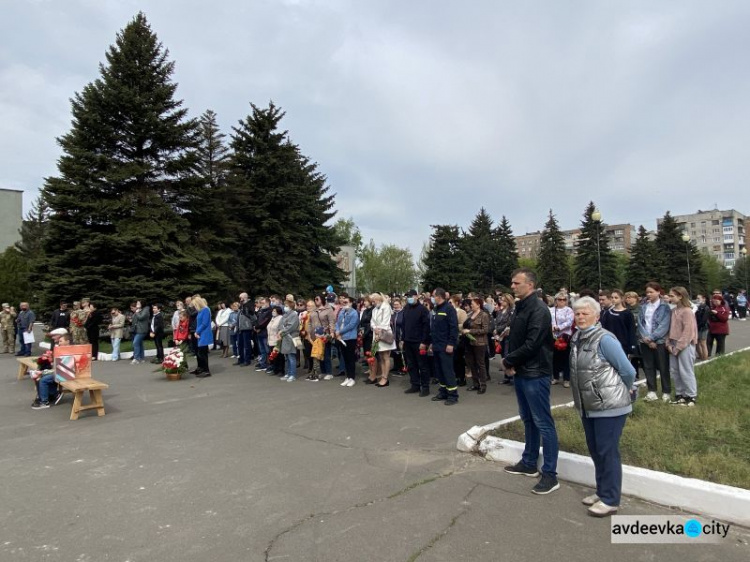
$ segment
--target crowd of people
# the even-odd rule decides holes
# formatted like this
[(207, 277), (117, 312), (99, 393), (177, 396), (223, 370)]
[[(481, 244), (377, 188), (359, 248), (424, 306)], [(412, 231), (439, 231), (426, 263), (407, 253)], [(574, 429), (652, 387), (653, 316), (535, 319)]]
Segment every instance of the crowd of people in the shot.
[[(519, 462), (504, 469), (509, 473), (540, 478), (531, 491), (542, 496), (559, 488), (556, 471), (558, 444), (550, 403), (551, 386), (559, 384), (571, 389), (573, 401), (580, 414), (587, 444), (596, 468), (597, 493), (582, 500), (591, 515), (603, 517), (618, 511), (622, 475), (618, 442), (637, 395), (635, 381), (642, 369), (647, 389), (644, 400), (694, 408), (698, 400), (695, 361), (724, 353), (730, 319), (745, 320), (747, 311), (746, 291), (730, 297), (717, 290), (691, 301), (687, 289), (677, 286), (666, 291), (656, 282), (647, 282), (642, 295), (617, 289), (571, 293), (562, 287), (553, 297), (538, 289), (535, 272), (521, 267), (513, 273), (510, 292), (451, 294), (442, 287), (421, 295), (413, 289), (400, 296), (376, 292), (358, 299), (345, 294), (336, 295), (332, 287), (310, 299), (274, 295), (251, 298), (245, 291), (231, 304), (219, 302), (213, 316), (206, 300), (198, 294), (176, 302), (173, 315), (165, 321), (162, 305), (142, 306), (140, 301), (132, 302), (128, 317), (112, 307), (107, 328), (112, 340), (112, 360), (118, 360), (123, 331), (129, 326), (133, 341), (133, 365), (145, 362), (144, 339), (153, 338), (157, 364), (164, 359), (164, 340), (195, 358), (196, 366), (191, 373), (200, 378), (210, 377), (209, 349), (220, 350), (222, 359), (235, 359), (234, 365), (266, 373), (288, 383), (298, 380), (299, 371), (312, 384), (341, 377), (340, 387), (353, 387), (357, 381), (357, 363), (361, 361), (365, 384), (388, 388), (392, 373), (408, 374), (409, 386), (403, 391), (450, 406), (458, 404), (460, 386), (481, 395), (487, 393), (491, 360), (499, 356), (500, 384), (513, 385), (525, 434), (525, 449)], [(71, 342), (97, 345), (103, 316), (89, 299), (80, 299), (69, 312), (64, 301), (52, 315), (48, 326), (53, 343), (70, 332)], [(21, 346), (18, 356), (31, 354), (22, 332), (31, 332), (36, 316), (24, 302), (18, 315), (6, 303), (0, 316), (6, 353), (11, 330)], [(40, 391), (34, 407), (48, 407), (51, 391)], [(542, 470), (537, 469), (540, 444), (544, 442)]]

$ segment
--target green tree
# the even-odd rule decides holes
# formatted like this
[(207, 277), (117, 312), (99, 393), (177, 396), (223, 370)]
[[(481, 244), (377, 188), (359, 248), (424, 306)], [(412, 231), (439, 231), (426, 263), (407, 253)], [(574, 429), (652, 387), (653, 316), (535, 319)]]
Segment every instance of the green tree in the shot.
[(368, 294), (376, 291), (387, 293), (402, 293), (414, 286), (417, 277), (412, 255), (409, 249), (390, 244), (376, 247), (374, 241), (370, 240), (368, 244), (363, 246), (360, 259), (360, 264), (357, 269), (357, 290)]
[(661, 276), (661, 265), (654, 242), (649, 237), (648, 231), (641, 224), (636, 239), (631, 247), (630, 258), (626, 274), (625, 283), (625, 289), (629, 291), (635, 291), (641, 293), (644, 289), (646, 283), (650, 281), (657, 281)]
[(145, 301), (166, 300), (177, 295), (207, 290), (219, 286), (224, 279), (209, 266), (207, 256), (190, 244), (188, 221), (182, 215), (194, 190), (196, 158), (196, 122), (188, 118), (180, 100), (175, 99), (176, 85), (171, 78), (175, 66), (141, 12), (118, 35), (106, 54), (107, 64), (100, 65), (100, 76), (72, 98), (73, 127), (58, 141), (64, 152), (58, 163), (58, 176), (47, 179), (43, 192), (51, 211), (44, 247), (46, 260), (37, 270), (46, 303), (50, 305), (60, 297), (87, 296), (105, 305), (126, 302), (138, 297)]
[(467, 232), (462, 241), (469, 269), (472, 273), (471, 285), (473, 289), (484, 294), (490, 294), (496, 283), (503, 280), (500, 268), (500, 250), (497, 237), (497, 231), (493, 226), (493, 221), (483, 206), (473, 220), (469, 227)]
[(609, 241), (606, 235), (605, 226), (600, 220), (593, 220), (592, 215), (596, 209), (594, 203), (590, 202), (587, 206), (581, 225), (581, 233), (577, 243), (577, 251), (575, 271), (575, 276), (578, 289), (587, 288), (594, 290), (604, 288), (614, 288), (617, 283), (617, 262), (614, 254), (609, 247)]
[(495, 284), (506, 289), (510, 286), (510, 281), (513, 271), (519, 267), (519, 257), (515, 240), (510, 223), (504, 215), (497, 227), (495, 232), (498, 262), (496, 268), (496, 273)]
[(230, 171), (227, 182), (229, 196), (237, 224), (235, 253), (236, 257), (236, 281), (239, 286), (259, 294), (271, 292), (302, 294), (311, 294), (329, 285), (337, 285), (346, 277), (333, 260), (343, 241), (329, 223), (334, 216), (334, 195), (329, 193), (325, 176), (318, 171), (317, 165), (301, 154), (298, 146), (291, 142), (287, 131), (278, 128), (285, 114), (271, 102), (266, 110), (251, 104), (253, 112), (232, 129)]
[(12, 246), (7, 248), (4, 252), (0, 254), (0, 301), (11, 303), (18, 308), (20, 301), (28, 301), (33, 309), (36, 305), (36, 296), (32, 292), (32, 287), (29, 281), (29, 263), (21, 252), (16, 248)]
[(359, 258), (363, 248), (363, 243), (361, 231), (350, 216), (348, 219), (340, 218), (334, 222), (333, 227), (335, 234), (342, 240), (342, 244), (353, 246), (355, 249), (355, 255)]
[[(747, 256), (743, 256), (736, 260), (732, 271), (732, 275), (734, 282), (738, 289), (741, 288), (747, 290), (750, 279), (750, 265)], [(712, 288), (709, 284), (709, 289)]]
[[(728, 289), (731, 283), (732, 274), (722, 263), (718, 258), (707, 251), (700, 252), (701, 267), (706, 277), (706, 289), (709, 293), (715, 289), (721, 290)], [(701, 292), (696, 290), (696, 293)]]
[(452, 292), (465, 292), (473, 289), (471, 281), (472, 277), (462, 244), (462, 237), (460, 229), (457, 225), (432, 225), (433, 232), (430, 239), (430, 247), (424, 259), (425, 272), (423, 278), (424, 289), (431, 290), (441, 287)]
[(676, 220), (667, 212), (658, 226), (657, 234), (654, 242), (658, 258), (662, 266), (660, 283), (667, 290), (673, 286), (683, 286), (694, 294), (700, 292), (706, 292), (706, 277), (702, 269), (703, 262), (699, 252), (693, 241), (686, 242), (682, 240), (682, 230)]
[(569, 285), (570, 277), (569, 262), (565, 247), (564, 238), (554, 214), (551, 209), (547, 221), (541, 235), (538, 256), (538, 272), (540, 285), (547, 293), (554, 294), (561, 287)]
[[(38, 288), (44, 277), (44, 263), (45, 259), (44, 244), (47, 237), (50, 211), (46, 200), (42, 191), (35, 200), (25, 218), (19, 231), (20, 239), (15, 246), (25, 262), (29, 281), (33, 287)], [(39, 302), (34, 302), (34, 306), (38, 306)]]

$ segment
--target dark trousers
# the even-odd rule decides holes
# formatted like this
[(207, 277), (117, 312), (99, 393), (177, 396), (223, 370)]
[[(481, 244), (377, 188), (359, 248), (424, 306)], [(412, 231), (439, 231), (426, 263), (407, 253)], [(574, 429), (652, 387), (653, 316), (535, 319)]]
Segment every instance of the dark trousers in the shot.
[(248, 365), (252, 360), (251, 337), (251, 330), (242, 330), (237, 333), (238, 362), (243, 365)]
[(649, 392), (657, 392), (657, 386), (656, 369), (658, 369), (661, 379), (662, 393), (667, 394), (671, 394), (671, 380), (669, 368), (669, 356), (664, 344), (658, 344), (654, 350), (644, 343), (640, 343), (639, 347), (648, 389)]
[(87, 332), (87, 338), (92, 347), (92, 358), (97, 360), (99, 351), (99, 334), (98, 330), (90, 332)]
[(467, 365), (466, 356), (466, 347), (462, 342), (454, 348), (453, 359), (454, 372), (459, 385), (466, 385), (466, 369)]
[(196, 356), (197, 363), (197, 367), (200, 372), (209, 372), (208, 359), (208, 346), (198, 346)]
[(434, 365), (439, 384), (438, 396), (454, 401), (458, 401), (457, 383), (453, 367), (453, 355), (443, 351), (437, 351), (433, 349)]
[(622, 477), (622, 467), (619, 446), (620, 439), (628, 414), (612, 417), (582, 418), (588, 449), (595, 466), (596, 494), (602, 502), (609, 506), (619, 506), (621, 497)]
[(540, 445), (543, 441), (543, 461), (542, 472), (547, 475), (556, 476), (556, 470), (559, 448), (558, 440), (555, 425), (551, 414), (550, 395), (551, 379), (547, 376), (532, 378), (528, 378), (516, 376), (514, 386), (518, 403), (520, 417), (524, 424), (525, 432), (525, 447), (522, 457), (522, 464), (536, 469), (538, 460)]
[(559, 350), (555, 348), (553, 351), (553, 377), (555, 380), (559, 380), (561, 371), (562, 372), (564, 381), (570, 381), (570, 348), (568, 344), (565, 350)]
[(726, 334), (713, 334), (709, 332), (707, 338), (707, 343), (708, 355), (711, 356), (712, 355), (714, 340), (716, 343), (716, 350), (715, 355), (721, 355), (725, 353), (725, 346)]
[(467, 345), (465, 353), (466, 358), (466, 362), (471, 370), (473, 379), (473, 383), (475, 387), (486, 387), (487, 378), (487, 374), (485, 362), (485, 357), (487, 353), (487, 348), (483, 345)]
[(198, 351), (198, 342), (194, 332), (190, 332), (190, 350), (193, 354), (197, 356)]
[(312, 372), (313, 366), (313, 361), (311, 356), (312, 348), (312, 343), (305, 339), (303, 341), (304, 347), (303, 351), (304, 359), (304, 367), (308, 372)]
[(404, 366), (403, 352), (396, 350), (391, 353), (391, 357), (393, 358), (393, 366), (392, 371), (396, 372), (401, 373)]
[[(156, 357), (160, 362), (164, 359), (163, 336), (155, 335), (154, 340), (155, 347), (156, 351)], [(92, 343), (92, 356), (97, 356), (93, 354), (94, 345), (95, 345), (98, 353), (98, 340), (96, 344)], [(90, 336), (88, 341), (92, 341)], [(99, 339), (96, 337), (95, 341)]]
[(419, 350), (420, 343), (404, 342), (403, 350), (407, 367), (409, 372), (410, 381), (412, 388), (429, 389), (430, 377), (426, 362), (426, 355), (420, 355)]
[(331, 342), (327, 342), (325, 345), (324, 359), (321, 365), (321, 374), (332, 374), (332, 346)]
[(343, 360), (347, 378), (351, 379), (355, 379), (356, 359), (356, 355), (357, 339), (356, 338), (349, 340), (345, 340), (343, 345), (338, 346), (340, 356)]

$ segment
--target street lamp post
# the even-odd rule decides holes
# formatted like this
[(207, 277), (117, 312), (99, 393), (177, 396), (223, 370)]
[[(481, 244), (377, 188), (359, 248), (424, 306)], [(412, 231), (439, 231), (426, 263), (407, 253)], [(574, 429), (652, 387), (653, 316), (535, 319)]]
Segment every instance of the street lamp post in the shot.
[(689, 289), (690, 298), (692, 299), (691, 275), (690, 271), (689, 248), (690, 236), (685, 232), (681, 237), (684, 243), (685, 241), (686, 253), (687, 268)]
[(599, 290), (600, 292), (602, 289), (601, 259), (600, 244), (600, 236), (601, 222), (602, 216), (600, 211), (596, 207), (591, 215), (592, 220), (597, 223), (596, 227), (597, 237), (597, 256), (598, 268)]
[(743, 258), (742, 262), (743, 266), (745, 281), (745, 288), (744, 286), (747, 295), (748, 289), (748, 281), (747, 252), (747, 248), (743, 247), (741, 251)]

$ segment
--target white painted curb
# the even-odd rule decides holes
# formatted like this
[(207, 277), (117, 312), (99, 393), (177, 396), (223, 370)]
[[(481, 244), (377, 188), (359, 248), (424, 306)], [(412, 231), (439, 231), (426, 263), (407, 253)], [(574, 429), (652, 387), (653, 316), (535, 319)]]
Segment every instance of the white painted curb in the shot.
[[(102, 361), (112, 361), (112, 355), (101, 352), (98, 355), (97, 360)], [(133, 352), (124, 352), (120, 354), (120, 359), (123, 360), (132, 359), (133, 355)], [(149, 357), (156, 357), (156, 349), (148, 349), (144, 351), (144, 356)], [(50, 349), (51, 345), (46, 342), (39, 342), (39, 347), (43, 349)], [(165, 354), (168, 353), (168, 349), (172, 348), (165, 348)]]
[[(715, 518), (722, 521), (750, 527), (750, 490), (670, 474), (623, 464), (623, 476), (622, 493), (656, 503)], [(458, 437), (457, 448), (462, 451), (480, 454), (488, 460), (514, 464), (520, 459), (524, 449), (524, 443), (485, 435), (490, 431), (518, 420), (519, 415), (483, 426), (475, 426)], [(593, 461), (589, 457), (560, 451), (557, 465), (558, 475), (561, 479), (592, 487), (596, 487)], [(750, 348), (745, 348), (725, 355), (726, 356), (746, 351)], [(552, 407), (573, 407), (573, 402)], [(699, 366), (712, 362), (713, 358), (695, 365)], [(641, 385), (646, 381), (638, 381)]]

